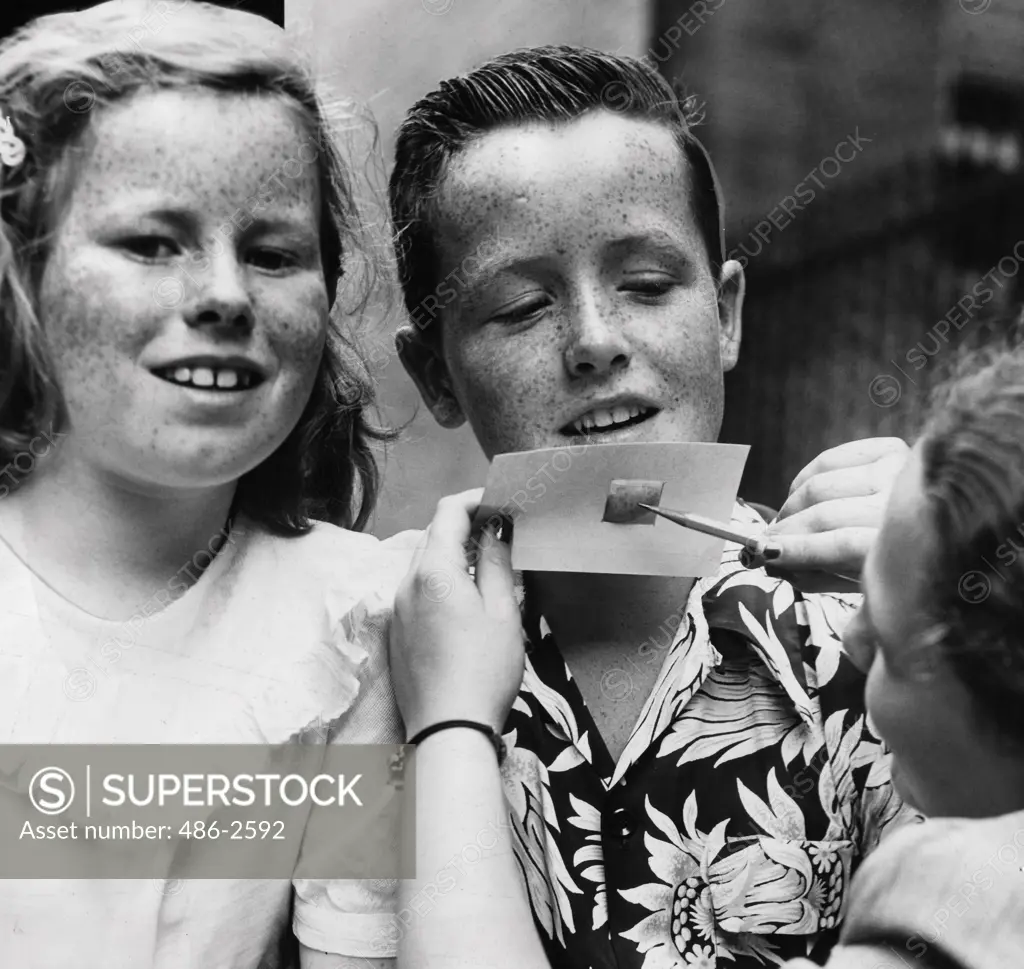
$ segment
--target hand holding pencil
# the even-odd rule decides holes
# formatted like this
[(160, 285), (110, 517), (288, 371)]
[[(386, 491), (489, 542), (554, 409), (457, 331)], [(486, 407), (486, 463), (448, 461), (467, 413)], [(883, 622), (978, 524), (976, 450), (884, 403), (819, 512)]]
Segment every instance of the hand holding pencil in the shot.
[[(684, 527), (706, 534), (722, 538), (741, 545), (740, 562), (746, 568), (751, 569), (767, 567), (768, 562), (780, 559), (782, 552), (781, 547), (766, 536), (736, 530), (731, 525), (713, 520), (699, 515), (685, 513), (670, 509), (659, 508), (643, 503), (638, 504), (645, 509)], [(844, 583), (858, 586), (858, 579), (851, 576), (834, 573), (828, 573)]]
[(726, 523), (672, 509), (643, 505), (645, 509), (687, 528), (742, 544), (741, 563), (747, 568), (764, 568), (773, 576), (786, 579), (803, 592), (859, 592), (859, 577), (871, 544), (880, 527), (889, 490), (910, 448), (901, 440), (894, 438), (873, 438), (849, 443), (824, 452), (801, 471), (791, 486), (788, 499), (772, 524), (762, 531), (740, 531)]
[(825, 451), (803, 469), (792, 482), (788, 497), (776, 519), (767, 529), (766, 538), (781, 548), (781, 555), (764, 565), (769, 574), (786, 579), (803, 592), (859, 592), (859, 577), (871, 545), (880, 528), (890, 490), (909, 451), (907, 444), (898, 438), (870, 438), (848, 443)]
[(747, 568), (759, 568), (764, 566), (767, 561), (778, 558), (782, 553), (778, 545), (769, 541), (765, 536), (738, 531), (729, 524), (717, 521), (700, 515), (638, 503), (640, 507), (657, 515), (682, 526), (701, 533), (725, 539), (743, 546), (741, 553), (741, 563)]

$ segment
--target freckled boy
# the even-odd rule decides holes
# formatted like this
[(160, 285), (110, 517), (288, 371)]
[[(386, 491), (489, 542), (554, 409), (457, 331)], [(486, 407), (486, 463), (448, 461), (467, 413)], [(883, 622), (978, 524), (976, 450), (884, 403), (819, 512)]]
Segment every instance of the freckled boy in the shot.
[[(864, 722), (863, 678), (841, 654), (838, 637), (855, 604), (850, 597), (808, 594), (726, 555), (719, 573), (704, 579), (533, 572), (524, 575), (524, 629), (531, 643), (523, 687), (502, 732), (509, 751), (503, 774), (518, 854), (536, 924), (552, 966), (639, 969), (718, 965), (752, 969), (799, 956), (824, 957), (833, 945), (848, 876), (900, 811), (879, 743)], [(709, 159), (690, 129), (681, 103), (662, 78), (641, 61), (578, 48), (552, 47), (513, 52), (446, 83), (412, 107), (400, 131), (390, 189), (399, 271), (412, 324), (397, 336), (403, 363), (443, 427), (469, 422), (485, 454), (594, 442), (716, 441), (724, 404), (723, 374), (738, 361), (744, 288), (743, 266), (724, 257), (719, 191)], [(878, 518), (860, 503), (860, 476), (847, 468), (828, 480), (841, 518), (865, 526)], [(423, 313), (440, 280), (487, 245), (487, 252), (456, 285), (456, 297)], [(661, 634), (667, 616), (675, 619), (671, 642), (658, 663), (635, 662), (642, 648)], [(740, 502), (732, 521), (745, 528), (760, 520)]]

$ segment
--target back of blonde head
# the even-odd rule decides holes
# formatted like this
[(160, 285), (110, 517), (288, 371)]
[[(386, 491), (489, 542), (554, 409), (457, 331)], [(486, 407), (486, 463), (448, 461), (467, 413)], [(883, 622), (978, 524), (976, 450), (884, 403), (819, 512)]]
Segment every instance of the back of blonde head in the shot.
[[(59, 427), (68, 420), (46, 350), (45, 327), (36, 314), (36, 293), (47, 260), (48, 241), (74, 183), (76, 156), (88, 148), (91, 116), (141, 91), (162, 88), (202, 87), (230, 93), (279, 97), (294, 110), (309, 139), (297, 148), (298, 162), (318, 161), (324, 209), (321, 220), (321, 246), (329, 299), (333, 303), (342, 277), (364, 287), (374, 276), (346, 168), (332, 139), (330, 126), (310, 73), (281, 28), (256, 15), (191, 0), (112, 0), (84, 11), (39, 17), (0, 45), (0, 114), (26, 146), (25, 158), (18, 166), (0, 166), (0, 464), (14, 460), (42, 430)], [(364, 410), (372, 404), (371, 385), (365, 370), (338, 326), (333, 326), (313, 396), (295, 431), (277, 453), (239, 482), (239, 505), (253, 517), (283, 535), (306, 531), (310, 517), (361, 528), (373, 507), (378, 481), (372, 443), (387, 437), (365, 421)]]

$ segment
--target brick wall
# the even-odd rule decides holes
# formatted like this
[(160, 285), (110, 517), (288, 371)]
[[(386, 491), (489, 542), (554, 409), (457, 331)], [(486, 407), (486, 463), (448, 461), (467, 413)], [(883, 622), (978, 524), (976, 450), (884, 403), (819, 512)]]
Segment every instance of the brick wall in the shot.
[[(856, 166), (857, 174), (886, 166), (912, 148), (935, 138), (940, 105), (936, 81), (940, 32), (940, 5), (932, 2), (913, 2), (816, 0), (812, 5), (801, 0), (725, 0), (698, 28), (684, 33), (684, 41), (665, 69), (706, 103), (706, 122), (701, 131), (726, 190), (728, 219), (734, 235), (755, 224), (845, 137), (858, 130), (873, 141)], [(655, 29), (663, 30), (703, 6), (714, 7), (718, 0), (706, 4), (685, 0), (661, 0)]]
[[(753, 445), (742, 489), (746, 497), (778, 506), (793, 475), (819, 452), (838, 443), (870, 435), (914, 435), (928, 391), (957, 343), (981, 330), (980, 318), (960, 332), (950, 328), (948, 341), (920, 372), (907, 365), (906, 354), (929, 334), (950, 309), (1015, 242), (1019, 210), (1001, 203), (1017, 196), (1020, 184), (1011, 180), (974, 194), (967, 183), (944, 184), (941, 172), (928, 160), (947, 114), (949, 86), (962, 71), (1017, 81), (1024, 42), (1024, 0), (964, 0), (960, 3), (819, 0), (812, 5), (789, 0), (661, 1), (655, 27), (663, 33), (684, 17), (691, 27), (665, 70), (707, 103), (702, 137), (712, 153), (726, 193), (730, 248), (745, 242), (750, 255), (744, 344), (739, 368), (728, 377), (724, 438)], [(821, 162), (850, 131), (871, 140), (831, 178), (823, 177)], [(782, 220), (778, 204), (819, 165), (814, 200)], [(1007, 307), (1016, 293), (1014, 279), (987, 308)], [(692, 29), (696, 12), (712, 11), (698, 28)]]

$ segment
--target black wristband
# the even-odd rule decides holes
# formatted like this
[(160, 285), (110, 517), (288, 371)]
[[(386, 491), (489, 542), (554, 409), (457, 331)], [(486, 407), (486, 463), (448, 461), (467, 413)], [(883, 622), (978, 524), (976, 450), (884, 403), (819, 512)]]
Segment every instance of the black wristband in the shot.
[(506, 754), (506, 747), (502, 738), (492, 727), (475, 721), (463, 720), (447, 720), (435, 724), (422, 730), (406, 742), (411, 745), (415, 745), (433, 734), (449, 728), (466, 728), (478, 731), (486, 735), (491, 742), (497, 756), (499, 766), (503, 765)]

